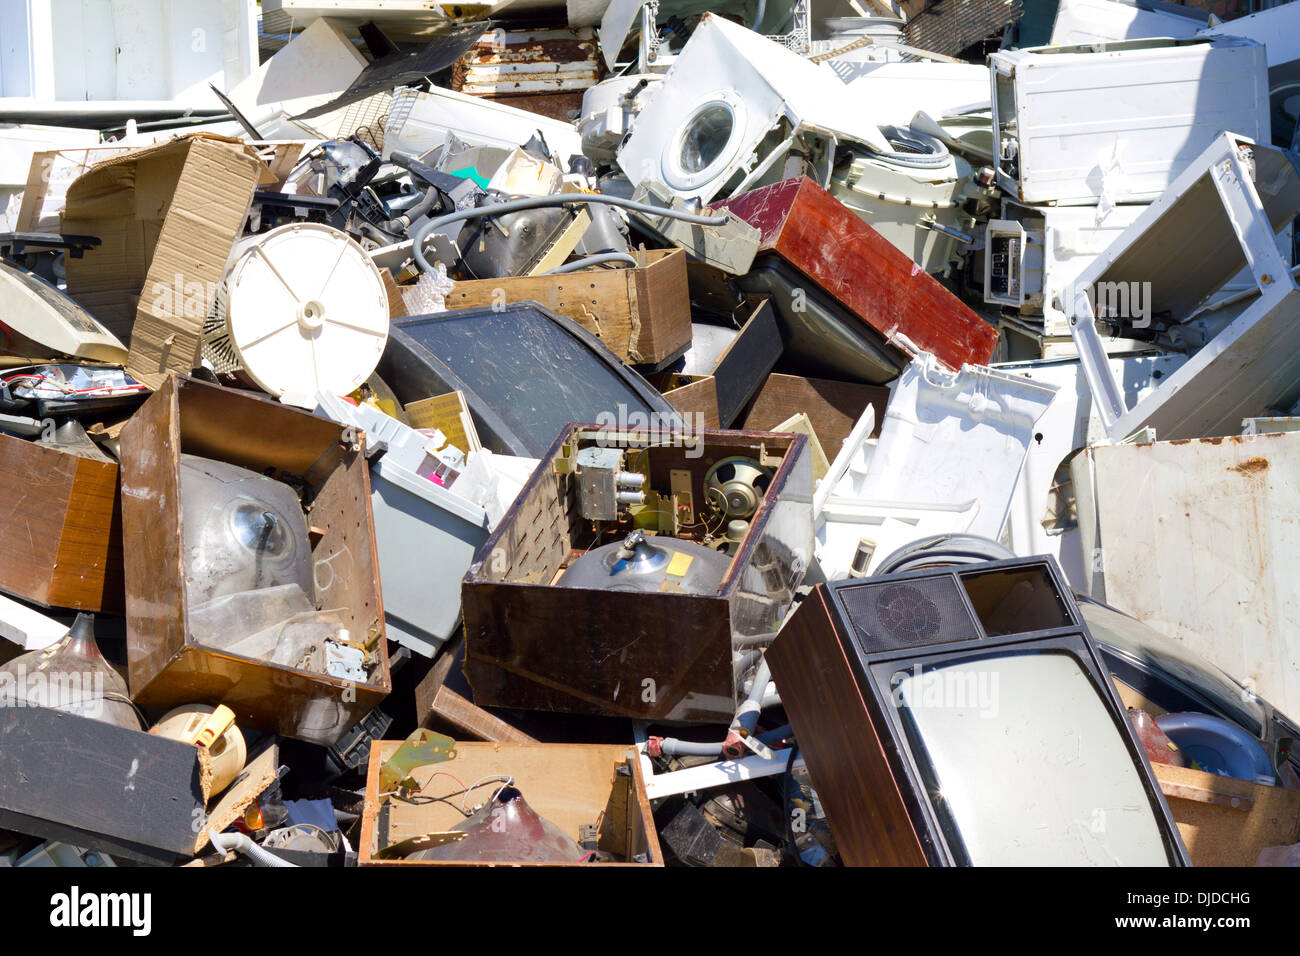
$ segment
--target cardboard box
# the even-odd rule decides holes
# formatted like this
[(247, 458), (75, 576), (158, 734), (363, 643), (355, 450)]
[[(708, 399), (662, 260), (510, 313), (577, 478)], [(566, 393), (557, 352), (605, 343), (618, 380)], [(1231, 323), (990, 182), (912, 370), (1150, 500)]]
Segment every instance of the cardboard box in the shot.
[[(85, 147), (76, 147), (42, 151), (33, 154), (14, 231), (56, 233), (60, 231), (60, 216), (64, 208), (69, 186), (96, 163), (131, 151), (136, 148), (116, 143)], [(276, 189), (282, 186), (306, 145), (305, 141), (247, 142), (266, 166), (260, 178), (260, 185), (265, 188)], [(207, 134), (207, 138), (237, 144), (245, 142)]]
[(266, 168), (251, 148), (221, 138), (195, 136), (125, 153), (96, 164), (69, 186), (61, 222), (61, 232), (99, 236), (103, 244), (67, 261), (67, 291), (130, 348), (126, 371), (152, 388), (158, 388), (171, 370), (188, 374), (198, 363), (203, 321), (211, 309), (233, 245), (244, 224), (255, 191)]
[[(122, 431), (122, 508), (124, 533), (129, 685), (137, 704), (164, 709), (193, 701), (228, 705), (240, 723), (311, 742), (332, 745), (391, 691), (363, 434), (257, 395), (174, 374), (137, 412)], [(358, 643), (378, 633), (379, 668), (366, 685), (214, 650), (195, 641), (189, 625), (182, 547), (179, 459), (182, 452), (212, 458), (262, 472), (299, 476), (308, 488), (317, 597), (336, 609)]]
[(0, 589), (40, 605), (119, 613), (124, 609), (121, 522), (117, 498), (118, 464), (83, 457), (14, 436), (0, 434)]
[(0, 751), (0, 827), (148, 863), (167, 865), (192, 857), (208, 844), (208, 829), (224, 830), (275, 780), (280, 758), (274, 742), (250, 757), (243, 771), (209, 808), (207, 752), (193, 745), (102, 721), (41, 707), (0, 707), (0, 736), (5, 742)]
[[(578, 841), (580, 826), (599, 825), (598, 849), (612, 854), (622, 862), (578, 865), (608, 867), (664, 865), (636, 751), (624, 745), (456, 742), (456, 755), (451, 761), (418, 768), (411, 774), (431, 795), (457, 789), (445, 776), (432, 778), (437, 771), (448, 771), (467, 784), (494, 775), (510, 776), (532, 809)], [(459, 808), (446, 802), (411, 802), (379, 797), (379, 768), (401, 745), (401, 741), (377, 741), (371, 746), (358, 861), (359, 866), (420, 867), (509, 866), (569, 866), (564, 863), (478, 863), (385, 859), (378, 856), (382, 848), (404, 840), (446, 830), (465, 819)], [(491, 786), (470, 794), (471, 806), (485, 802), (494, 794)]]
[(640, 264), (634, 268), (596, 268), (555, 276), (529, 276), (457, 282), (446, 300), (447, 310), (481, 306), (501, 306), (504, 302), (535, 301), (577, 322), (628, 364), (660, 366), (681, 355), (691, 343), (691, 316), (685, 253), (680, 250), (643, 250), (633, 253)]
[[(733, 715), (744, 674), (736, 672), (735, 655), (751, 654), (776, 632), (805, 573), (813, 546), (811, 465), (805, 435), (706, 430), (692, 433), (693, 448), (651, 432), (570, 424), (557, 438), (501, 522), (476, 555), (461, 585), (466, 653), (465, 671), (476, 705), (688, 722), (728, 722)], [(580, 517), (577, 475), (556, 472), (556, 460), (567, 458), (566, 446), (573, 450), (594, 446), (628, 449), (631, 466), (650, 474), (645, 486), (667, 497), (676, 482), (689, 488), (696, 516), (706, 516), (704, 478), (712, 465), (732, 455), (769, 461), (771, 477), (745, 534), (714, 592), (693, 593), (666, 580), (658, 591), (559, 586), (552, 582), (581, 555), (625, 536), (632, 523), (600, 522), (606, 532), (597, 545), (590, 522)]]

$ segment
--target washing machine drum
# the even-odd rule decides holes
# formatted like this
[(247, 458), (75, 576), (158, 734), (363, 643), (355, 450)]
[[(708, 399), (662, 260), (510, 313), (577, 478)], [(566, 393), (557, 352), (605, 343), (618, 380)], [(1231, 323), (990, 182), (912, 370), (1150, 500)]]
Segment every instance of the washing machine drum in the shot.
[(875, 125), (865, 118), (860, 104), (832, 72), (809, 62), (781, 44), (707, 13), (638, 117), (629, 136), (617, 153), (617, 163), (635, 186), (649, 179), (661, 182), (680, 195), (710, 202), (730, 185), (734, 185), (771, 151), (759, 147), (769, 135), (779, 136), (783, 125), (793, 128), (803, 124), (831, 130), (887, 148)]
[(744, 104), (728, 91), (716, 91), (713, 98), (698, 106), (681, 122), (676, 133), (665, 145), (662, 165), (668, 185), (689, 190), (711, 181), (726, 171), (740, 150), (752, 136), (744, 128)]

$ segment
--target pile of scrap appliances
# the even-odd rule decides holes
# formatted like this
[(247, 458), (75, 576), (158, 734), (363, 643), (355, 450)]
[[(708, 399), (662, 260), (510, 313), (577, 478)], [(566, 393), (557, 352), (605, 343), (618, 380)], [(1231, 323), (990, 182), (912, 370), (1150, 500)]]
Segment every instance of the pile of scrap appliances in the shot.
[(1300, 866), (1300, 565), (1299, 2), (1229, 19), (1157, 0), (744, 0), (512, 0), (495, 4), (241, 0), (86, 4), (85, 18), (63, 17), (55, 0), (25, 0), (0, 13), (0, 865), (370, 867), (527, 864), (601, 866)]

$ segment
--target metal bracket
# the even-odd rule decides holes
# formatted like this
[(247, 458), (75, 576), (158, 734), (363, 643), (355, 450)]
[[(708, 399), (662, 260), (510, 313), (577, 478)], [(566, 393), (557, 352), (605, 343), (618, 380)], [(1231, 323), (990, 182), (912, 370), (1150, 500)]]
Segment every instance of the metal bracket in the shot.
[(379, 785), (381, 793), (391, 792), (399, 787), (411, 789), (418, 785), (410, 775), (413, 770), (419, 767), (451, 760), (456, 756), (455, 742), (449, 737), (422, 728), (416, 730), (381, 767)]

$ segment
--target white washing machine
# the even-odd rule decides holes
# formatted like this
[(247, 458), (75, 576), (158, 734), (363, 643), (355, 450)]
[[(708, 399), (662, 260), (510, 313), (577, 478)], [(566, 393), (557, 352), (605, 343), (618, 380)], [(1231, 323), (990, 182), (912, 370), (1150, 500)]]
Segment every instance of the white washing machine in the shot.
[(874, 121), (831, 70), (811, 62), (759, 34), (710, 14), (703, 18), (650, 103), (639, 113), (633, 131), (618, 152), (617, 163), (635, 186), (648, 179), (661, 182), (680, 195), (707, 202), (727, 194), (766, 159), (782, 152), (781, 140), (802, 124), (885, 151), (891, 148)]

